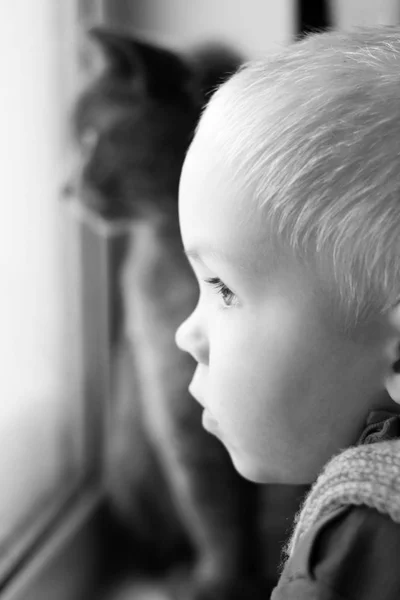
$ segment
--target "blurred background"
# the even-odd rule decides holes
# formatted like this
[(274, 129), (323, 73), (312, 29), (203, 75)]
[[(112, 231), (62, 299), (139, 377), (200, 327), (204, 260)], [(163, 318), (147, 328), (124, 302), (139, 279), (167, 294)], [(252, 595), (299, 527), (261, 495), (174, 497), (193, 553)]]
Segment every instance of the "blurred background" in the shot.
[[(0, 595), (5, 598), (189, 598), (193, 588), (165, 587), (163, 576), (143, 574), (139, 548), (162, 567), (172, 567), (165, 558), (199, 553), (213, 557), (233, 543), (227, 532), (239, 527), (236, 543), (246, 555), (249, 532), (261, 528), (265, 561), (254, 576), (272, 585), (279, 561), (279, 548), (304, 490), (272, 488), (262, 495), (236, 481), (217, 450), (205, 458), (208, 448), (197, 429), (198, 414), (182, 416), (179, 402), (169, 415), (169, 407), (187, 386), (186, 370), (192, 367), (172, 358), (171, 333), (193, 302), (193, 287), (185, 267), (174, 262), (179, 241), (174, 210), (179, 169), (199, 113), (213, 87), (244, 60), (275, 51), (312, 30), (330, 27), (346, 30), (356, 25), (397, 24), (400, 17), (400, 3), (396, 0), (333, 0), (322, 2), (287, 0), (71, 0), (65, 2), (15, 0), (2, 8), (0, 123), (3, 202), (0, 222), (2, 399), (0, 415)], [(208, 485), (214, 464), (227, 488), (212, 484), (213, 494), (206, 499), (197, 486)], [(222, 519), (226, 530), (217, 541), (201, 536), (203, 518), (211, 531)], [(196, 55), (194, 50), (212, 43), (228, 49), (221, 55)], [(175, 126), (167, 129), (161, 112), (147, 113), (143, 108), (144, 98), (157, 112), (161, 105)], [(162, 229), (154, 228), (154, 211), (161, 210), (154, 197), (162, 199)], [(88, 42), (85, 30), (95, 25), (104, 32)], [(223, 502), (227, 492), (241, 500), (228, 510)], [(248, 520), (241, 511), (250, 506), (251, 515), (260, 514), (260, 521)], [(193, 574), (185, 574), (201, 587), (207, 577)], [(198, 96), (181, 96), (188, 81)], [(159, 330), (165, 331), (165, 345), (156, 347)], [(136, 127), (152, 114), (145, 132)], [(184, 290), (182, 302), (176, 300), (173, 290)], [(165, 386), (165, 372), (178, 374)], [(160, 269), (170, 274), (169, 283), (160, 278)], [(152, 224), (138, 231), (135, 222)], [(158, 262), (148, 262), (154, 248)], [(243, 578), (253, 578), (251, 569), (243, 573)], [(212, 517), (202, 509), (213, 505)], [(187, 422), (194, 429), (185, 437)], [(199, 435), (195, 452), (190, 444)], [(147, 394), (154, 398), (146, 409)], [(141, 348), (147, 349), (142, 361)]]

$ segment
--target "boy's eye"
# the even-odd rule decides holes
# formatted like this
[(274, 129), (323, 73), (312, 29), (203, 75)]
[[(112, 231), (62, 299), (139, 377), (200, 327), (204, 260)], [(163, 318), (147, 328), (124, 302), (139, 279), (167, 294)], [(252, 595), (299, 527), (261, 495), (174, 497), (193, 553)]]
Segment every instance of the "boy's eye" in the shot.
[(216, 288), (218, 293), (221, 297), (225, 307), (230, 307), (234, 305), (236, 301), (236, 297), (234, 293), (218, 278), (209, 278), (204, 281)]

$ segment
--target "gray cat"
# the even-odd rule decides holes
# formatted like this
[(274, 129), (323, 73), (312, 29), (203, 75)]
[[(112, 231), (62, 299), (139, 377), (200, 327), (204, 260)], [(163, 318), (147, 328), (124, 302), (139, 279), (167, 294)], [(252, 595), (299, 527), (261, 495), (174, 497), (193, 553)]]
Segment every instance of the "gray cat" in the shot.
[[(265, 495), (262, 489), (243, 479), (236, 473), (223, 446), (201, 428), (200, 408), (190, 396), (187, 389), (194, 370), (192, 358), (176, 349), (174, 338), (176, 328), (191, 311), (197, 299), (197, 285), (182, 251), (177, 214), (178, 183), (182, 164), (203, 106), (212, 90), (240, 65), (241, 59), (235, 52), (219, 47), (209, 47), (183, 57), (171, 51), (133, 38), (126, 33), (96, 27), (89, 34), (102, 54), (104, 65), (77, 100), (73, 120), (77, 142), (84, 151), (79, 178), (79, 196), (85, 205), (110, 222), (124, 220), (130, 233), (122, 241), (115, 262), (114, 319), (113, 323), (114, 393), (106, 466), (106, 478), (112, 510), (131, 532), (135, 552), (133, 562), (145, 557), (155, 564), (173, 568), (191, 551), (194, 565), (184, 597), (198, 600), (268, 598), (275, 570), (265, 559), (262, 520), (269, 522), (265, 512)], [(289, 512), (295, 511), (300, 492), (294, 490)]]

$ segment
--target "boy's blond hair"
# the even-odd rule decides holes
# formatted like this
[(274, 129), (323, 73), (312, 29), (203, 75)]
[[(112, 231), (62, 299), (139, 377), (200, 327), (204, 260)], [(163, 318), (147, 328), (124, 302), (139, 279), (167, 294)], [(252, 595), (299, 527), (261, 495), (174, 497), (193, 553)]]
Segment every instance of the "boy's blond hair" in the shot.
[(238, 181), (262, 209), (270, 234), (296, 255), (318, 267), (321, 278), (333, 282), (333, 289), (338, 292), (337, 302), (343, 309), (347, 329), (385, 312), (400, 300), (400, 133), (400, 28), (381, 28), (360, 30), (349, 33), (331, 32), (311, 35), (285, 49), (278, 55), (247, 64), (215, 93), (203, 115), (201, 130), (208, 131), (220, 150), (221, 159), (230, 166)]

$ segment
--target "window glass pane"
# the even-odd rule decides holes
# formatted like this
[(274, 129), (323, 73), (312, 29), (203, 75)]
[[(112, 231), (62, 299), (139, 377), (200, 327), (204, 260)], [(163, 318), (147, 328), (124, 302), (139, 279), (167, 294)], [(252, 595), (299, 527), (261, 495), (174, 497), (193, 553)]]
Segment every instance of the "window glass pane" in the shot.
[(79, 332), (77, 328), (77, 288), (71, 284), (73, 257), (66, 251), (65, 243), (74, 227), (58, 199), (62, 171), (65, 118), (61, 84), (60, 39), (58, 4), (50, 0), (15, 0), (2, 6), (2, 27), (0, 65), (3, 85), (0, 100), (0, 153), (1, 175), (0, 264), (1, 281), (0, 310), (1, 335), (0, 340), (1, 390), (0, 431), (1, 446), (0, 459), (0, 561), (10, 550), (10, 536), (21, 529), (26, 530), (27, 519), (37, 521), (40, 513), (67, 495), (81, 475), (84, 463), (83, 408), (79, 384)]

